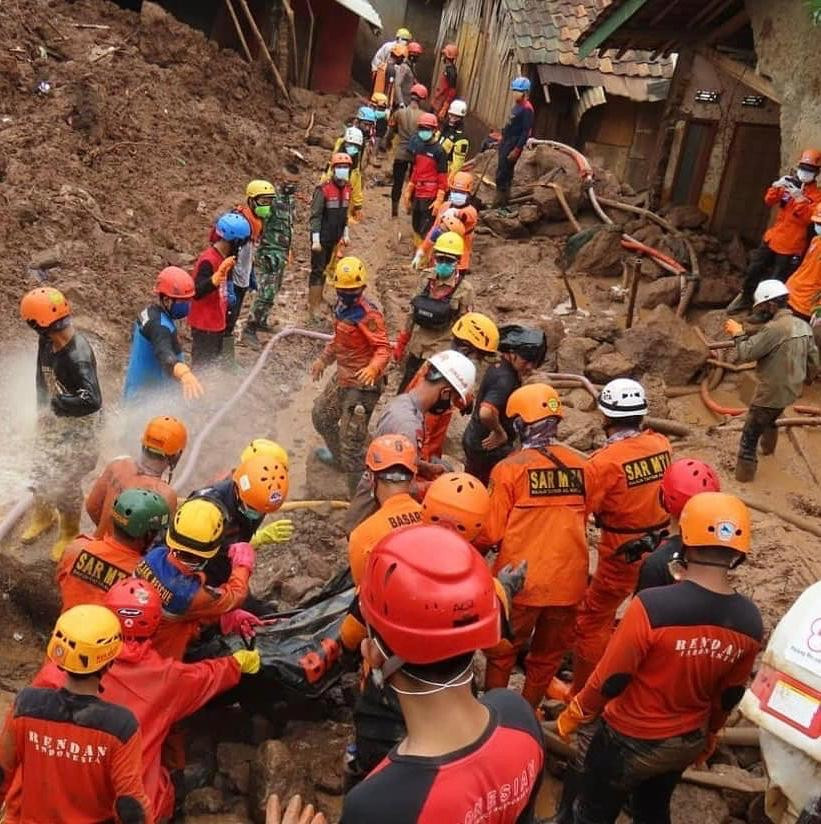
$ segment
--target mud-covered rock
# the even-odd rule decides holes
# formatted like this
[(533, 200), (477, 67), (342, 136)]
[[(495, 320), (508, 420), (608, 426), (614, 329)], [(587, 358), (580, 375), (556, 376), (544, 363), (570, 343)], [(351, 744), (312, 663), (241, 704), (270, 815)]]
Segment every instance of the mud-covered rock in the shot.
[(692, 306), (725, 307), (733, 299), (740, 289), (742, 280), (738, 277), (726, 277), (702, 278), (700, 281), (692, 302)]
[(229, 787), (243, 794), (248, 792), (250, 784), (251, 764), (256, 756), (257, 750), (253, 745), (235, 742), (221, 742), (217, 748), (217, 758), (218, 770), (228, 781)]
[(695, 229), (704, 225), (708, 219), (708, 215), (695, 206), (689, 205), (678, 205), (669, 209), (666, 216), (667, 220), (675, 227), (679, 229)]
[(672, 307), (678, 303), (680, 289), (679, 278), (675, 276), (662, 277), (650, 284), (644, 286), (641, 290), (641, 294), (639, 304), (643, 309), (652, 309), (660, 305), (664, 305)]
[(616, 350), (636, 364), (641, 373), (648, 372), (664, 379), (668, 385), (687, 384), (705, 363), (708, 355), (706, 348), (688, 323), (677, 316), (668, 306), (658, 306), (639, 323), (623, 333), (616, 343)]
[(680, 781), (673, 794), (670, 807), (672, 824), (704, 824), (708, 822), (712, 824), (726, 824), (730, 816), (729, 807), (719, 791)]
[(622, 327), (621, 320), (608, 314), (597, 314), (592, 316), (584, 322), (580, 330), (583, 335), (600, 343), (604, 342), (613, 343), (623, 331)]
[(203, 787), (189, 792), (185, 798), (184, 809), (186, 815), (190, 816), (219, 813), (223, 809), (224, 801), (224, 797), (221, 791), (214, 787)]
[(499, 236), (505, 238), (518, 238), (525, 237), (529, 234), (527, 229), (518, 216), (511, 214), (495, 210), (481, 213), (481, 220), (485, 224), (494, 232)]
[(559, 344), (557, 350), (557, 371), (562, 373), (583, 374), (588, 356), (597, 346), (598, 342), (591, 338), (570, 336), (563, 339)]
[(590, 412), (596, 409), (596, 400), (586, 389), (578, 388), (570, 391), (567, 395), (564, 400), (566, 404), (582, 412)]
[(725, 248), (725, 253), (728, 260), (733, 267), (740, 271), (744, 271), (747, 267), (748, 263), (748, 257), (746, 248), (738, 235), (734, 234), (732, 238)]
[(636, 370), (635, 363), (617, 351), (603, 354), (597, 356), (588, 363), (584, 372), (590, 380), (597, 383), (605, 383), (613, 379), (623, 377), (633, 377)]
[(298, 773), (298, 765), (288, 746), (282, 740), (269, 740), (262, 743), (257, 750), (253, 763), (249, 799), (251, 815), (254, 821), (260, 824), (265, 821), (265, 807), (269, 796), (275, 792), (282, 799), (288, 799), (295, 793), (300, 793), (307, 802), (305, 791), (306, 775)]
[(251, 820), (243, 814), (221, 812), (216, 814), (206, 814), (186, 815), (183, 820), (183, 824), (252, 824)]
[(565, 413), (558, 430), (558, 439), (566, 445), (582, 451), (588, 452), (598, 447), (605, 438), (597, 415), (586, 413), (571, 407), (565, 407)]
[(292, 604), (298, 603), (308, 595), (317, 591), (322, 587), (323, 583), (322, 579), (315, 578), (305, 575), (298, 575), (289, 579), (282, 584), (281, 591), (281, 595), (282, 599)]
[(597, 231), (588, 242), (583, 245), (576, 255), (568, 270), (572, 274), (607, 277), (619, 277), (622, 273), (623, 250), (621, 244), (622, 229), (617, 226), (606, 226)]
[(520, 222), (525, 225), (528, 226), (538, 223), (541, 217), (540, 211), (536, 205), (532, 204), (523, 204), (517, 211), (517, 215)]

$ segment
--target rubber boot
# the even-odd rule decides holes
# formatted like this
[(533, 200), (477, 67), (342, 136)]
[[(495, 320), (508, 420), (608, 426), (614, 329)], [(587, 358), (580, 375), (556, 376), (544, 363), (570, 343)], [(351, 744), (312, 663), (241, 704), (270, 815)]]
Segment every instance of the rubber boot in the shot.
[(321, 285), (313, 285), (309, 286), (308, 301), (308, 305), (309, 315), (311, 319), (318, 319), (320, 316), (320, 307), (322, 302), (323, 292), (323, 286)]
[(223, 336), (221, 359), (222, 366), (227, 370), (235, 373), (239, 371), (239, 366), (236, 361), (235, 354), (235, 339), (233, 334)]
[(582, 776), (580, 771), (568, 764), (564, 779), (561, 798), (557, 809), (553, 817), (546, 819), (546, 824), (574, 824), (574, 817), (573, 806), (581, 787), (581, 780)]
[(745, 483), (753, 481), (756, 474), (757, 462), (738, 457), (735, 469), (735, 479), (740, 482)]
[(254, 321), (249, 320), (246, 324), (241, 335), (240, 343), (254, 350), (260, 350), (260, 342), (256, 335), (257, 327)]
[(22, 544), (29, 544), (33, 542), (52, 527), (57, 522), (57, 512), (54, 507), (41, 501), (36, 501), (34, 507), (31, 518), (26, 528), (22, 534), (21, 538)]
[(737, 314), (752, 308), (752, 296), (742, 291), (729, 303), (725, 311), (729, 314)]
[(500, 189), (497, 188), (492, 205), (492, 209), (499, 209), (507, 206), (509, 197), (509, 191)]
[(58, 510), (59, 520), (59, 529), (58, 538), (51, 548), (51, 556), (54, 561), (60, 560), (66, 547), (76, 538), (79, 533), (80, 519), (79, 513), (75, 512), (69, 512), (62, 510)]
[(779, 433), (778, 429), (775, 426), (770, 429), (765, 430), (760, 439), (760, 447), (763, 455), (772, 455), (775, 451), (777, 445)]

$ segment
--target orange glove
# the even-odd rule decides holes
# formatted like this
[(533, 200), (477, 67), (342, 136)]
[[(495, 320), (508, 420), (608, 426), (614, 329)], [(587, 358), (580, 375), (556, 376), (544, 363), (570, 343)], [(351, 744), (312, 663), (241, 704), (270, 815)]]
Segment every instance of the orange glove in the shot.
[(579, 704), (577, 698), (574, 698), (557, 718), (557, 729), (559, 734), (563, 740), (568, 741), (571, 735), (576, 731), (578, 727), (593, 720), (594, 716), (585, 714)]
[(705, 744), (705, 748), (697, 758), (694, 763), (695, 766), (704, 766), (708, 760), (714, 753), (717, 746), (717, 733), (711, 733), (713, 732), (707, 734), (707, 739)]
[(732, 319), (725, 320), (724, 328), (726, 333), (734, 338), (745, 333), (742, 324)]
[(195, 400), (201, 398), (204, 394), (204, 390), (200, 382), (185, 363), (179, 362), (173, 368), (173, 377), (181, 382), (183, 396), (185, 400)]
[(340, 640), (342, 645), (349, 651), (358, 652), (361, 643), (367, 636), (367, 630), (353, 615), (349, 614), (345, 616), (340, 628)]
[(435, 199), (429, 208), (429, 210), (432, 214), (436, 215), (444, 202), (445, 192), (441, 190), (437, 190), (437, 194)]
[(234, 267), (235, 261), (235, 256), (230, 256), (225, 258), (211, 278), (212, 284), (217, 288), (226, 280), (228, 275)]
[(408, 182), (403, 189), (401, 201), (404, 209), (408, 213), (410, 213), (412, 209), (412, 199), (415, 186), (413, 183)]
[(380, 370), (374, 367), (369, 365), (357, 371), (355, 375), (356, 379), (365, 386), (374, 386), (380, 375)]

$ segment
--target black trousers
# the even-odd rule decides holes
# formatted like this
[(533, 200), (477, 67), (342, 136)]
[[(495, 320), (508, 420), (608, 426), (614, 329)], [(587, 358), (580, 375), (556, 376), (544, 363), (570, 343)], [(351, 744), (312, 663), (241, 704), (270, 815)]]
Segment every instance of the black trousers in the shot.
[(226, 322), (225, 336), (231, 336), (235, 328), (246, 295), (250, 287), (242, 287), (234, 285), (234, 290), (236, 299), (233, 307), (229, 308), (227, 315)]
[(321, 251), (311, 251), (311, 268), (309, 278), (309, 286), (323, 285), (325, 281), (325, 270), (334, 252), (335, 245), (327, 246), (323, 244)]
[[(739, 443), (738, 457), (745, 461), (757, 462), (757, 449), (759, 441), (765, 433), (776, 430), (775, 423), (784, 410), (780, 409), (751, 405), (748, 410)], [(772, 432), (771, 437), (776, 435)]]
[(415, 234), (424, 239), (433, 225), (435, 218), (431, 211), (431, 207), (434, 202), (435, 198), (414, 198), (412, 202), (412, 212), (411, 217), (413, 230)]
[(192, 366), (196, 367), (201, 366), (206, 366), (215, 362), (221, 356), (223, 345), (223, 338), (225, 334), (224, 331), (214, 332), (191, 329), (192, 344), (191, 351), (191, 358)]
[(391, 196), (391, 200), (394, 205), (400, 202), (404, 184), (411, 162), (410, 160), (394, 160), (393, 165), (393, 172)]
[(497, 191), (508, 192), (512, 186), (516, 161), (512, 161), (508, 160), (508, 154), (515, 146), (500, 145), (498, 155), (497, 171), (495, 180)]
[(747, 269), (742, 290), (745, 295), (752, 296), (758, 284), (765, 279), (775, 279), (785, 282), (796, 269), (801, 261), (802, 255), (787, 255), (774, 252), (766, 243), (762, 243), (752, 254), (752, 259)]

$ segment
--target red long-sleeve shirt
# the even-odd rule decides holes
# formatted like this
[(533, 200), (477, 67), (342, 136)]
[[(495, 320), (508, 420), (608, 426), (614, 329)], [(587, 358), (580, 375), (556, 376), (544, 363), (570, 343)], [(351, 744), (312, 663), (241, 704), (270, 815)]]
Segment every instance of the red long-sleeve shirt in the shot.
[(667, 738), (700, 729), (716, 732), (724, 723), (729, 712), (740, 701), (763, 637), (763, 625), (759, 611), (750, 600), (738, 594), (724, 595), (706, 589), (692, 582), (686, 581), (675, 585), (644, 590), (634, 598), (600, 662), (577, 697), (583, 713), (596, 716), (601, 712), (609, 725), (624, 735), (651, 740)]

